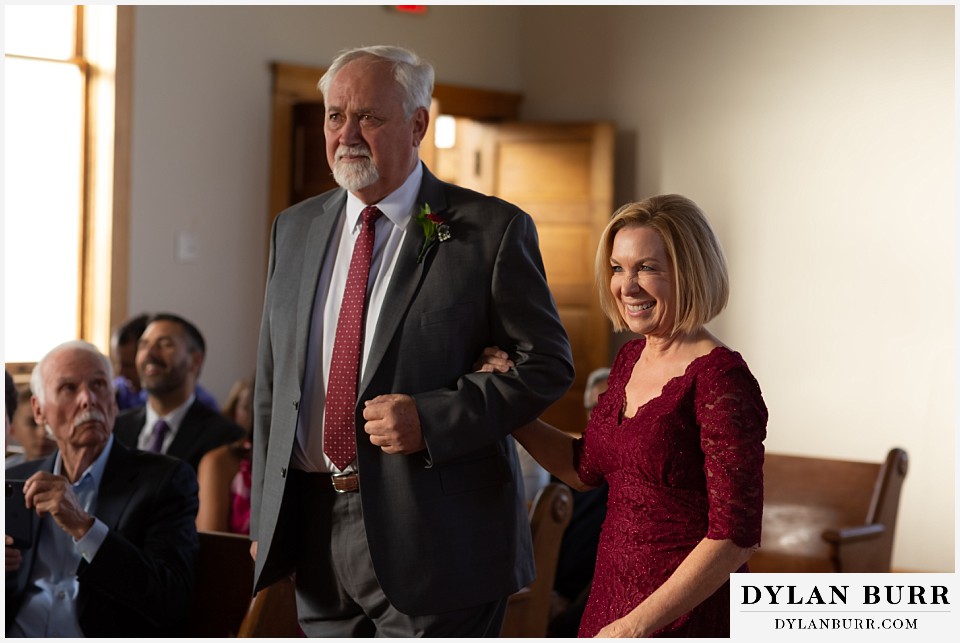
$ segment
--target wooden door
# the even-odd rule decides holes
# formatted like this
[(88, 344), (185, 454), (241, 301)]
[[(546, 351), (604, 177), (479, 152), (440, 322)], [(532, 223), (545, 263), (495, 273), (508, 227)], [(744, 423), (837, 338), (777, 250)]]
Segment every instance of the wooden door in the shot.
[(512, 202), (531, 215), (536, 223), (548, 281), (571, 342), (577, 377), (569, 392), (547, 411), (544, 420), (570, 433), (579, 434), (585, 425), (583, 394), (587, 376), (593, 369), (610, 365), (610, 324), (601, 311), (594, 281), (594, 260), (600, 235), (613, 210), (614, 125), (610, 123), (583, 123), (573, 124), (516, 122), (500, 124), (488, 124), (470, 121), (457, 124), (458, 147), (461, 155), (459, 184)]
[(292, 105), (292, 136), (291, 147), (292, 157), (289, 192), (289, 203), (293, 204), (337, 187), (326, 158), (324, 127), (325, 110), (322, 102), (303, 102)]

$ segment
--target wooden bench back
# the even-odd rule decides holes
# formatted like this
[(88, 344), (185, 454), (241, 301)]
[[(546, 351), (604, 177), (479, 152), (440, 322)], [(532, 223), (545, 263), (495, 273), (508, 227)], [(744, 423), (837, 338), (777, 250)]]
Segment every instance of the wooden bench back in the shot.
[(294, 577), (290, 575), (260, 590), (250, 603), (249, 609), (240, 627), (237, 638), (295, 638), (303, 636), (298, 623)]
[(539, 491), (531, 506), (530, 514), (536, 572), (536, 576), (532, 583), (509, 597), (500, 636), (509, 638), (524, 637), (545, 638), (547, 633), (550, 603), (556, 571), (556, 566), (563, 534), (572, 517), (573, 505), (572, 493), (566, 485), (552, 482)]
[(761, 547), (750, 561), (751, 570), (757, 572), (789, 572), (888, 571), (902, 483), (906, 472), (906, 453), (900, 449), (892, 449), (883, 463), (860, 462), (795, 456), (767, 453), (764, 465), (764, 505)]
[(200, 548), (196, 565), (194, 586), (188, 620), (188, 637), (235, 637), (250, 603), (253, 586), (254, 563), (249, 553), (251, 540), (246, 536), (230, 533), (198, 531)]

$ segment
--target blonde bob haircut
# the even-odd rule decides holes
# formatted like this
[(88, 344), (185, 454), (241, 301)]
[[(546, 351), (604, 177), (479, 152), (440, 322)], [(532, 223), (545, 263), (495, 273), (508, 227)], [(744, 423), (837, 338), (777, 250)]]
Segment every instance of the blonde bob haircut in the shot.
[(721, 246), (705, 215), (693, 201), (680, 195), (669, 194), (651, 197), (639, 202), (626, 204), (616, 211), (602, 233), (596, 256), (595, 272), (602, 310), (611, 321), (616, 331), (628, 330), (610, 288), (612, 274), (611, 257), (614, 238), (622, 228), (649, 227), (655, 230), (663, 241), (673, 277), (676, 311), (672, 335), (697, 331), (721, 312), (727, 304), (729, 293), (729, 281), (725, 258)]

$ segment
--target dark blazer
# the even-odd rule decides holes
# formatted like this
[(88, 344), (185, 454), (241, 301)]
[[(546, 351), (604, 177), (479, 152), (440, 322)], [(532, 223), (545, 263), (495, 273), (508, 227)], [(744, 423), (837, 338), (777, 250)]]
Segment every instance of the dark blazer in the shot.
[[(87, 637), (160, 637), (181, 635), (188, 608), (194, 576), (194, 566), (199, 546), (195, 523), (198, 506), (196, 475), (184, 462), (162, 455), (129, 450), (114, 439), (101, 481), (95, 514), (109, 529), (108, 535), (92, 562), (81, 561), (77, 574), (79, 582), (77, 610), (80, 627)], [(33, 566), (42, 522), (35, 515), (33, 548), (24, 551), (23, 564), (19, 571), (6, 576), (6, 628), (11, 625), (16, 615)], [(56, 453), (44, 459), (31, 461), (6, 470), (7, 479), (25, 479), (38, 470), (52, 472)]]
[[(166, 454), (186, 461), (196, 470), (203, 455), (216, 447), (234, 442), (244, 436), (244, 429), (196, 399), (186, 413), (177, 433)], [(146, 407), (138, 407), (121, 412), (116, 419), (114, 433), (119, 441), (128, 447), (136, 449), (140, 433), (146, 423)]]
[[(425, 169), (417, 206), (427, 203), (449, 224), (450, 239), (433, 247), (420, 264), (416, 261), (424, 236), (418, 221), (411, 217), (382, 309), (359, 391), (356, 422), (361, 501), (369, 548), (377, 577), (390, 602), (407, 615), (433, 614), (500, 600), (528, 583), (534, 576), (530, 531), (517, 456), (509, 432), (535, 418), (566, 391), (574, 377), (570, 345), (547, 285), (533, 219), (512, 204), (440, 181)], [(338, 189), (299, 203), (280, 214), (273, 227), (256, 377), (251, 538), (258, 541), (257, 588), (264, 587), (292, 569), (297, 549), (292, 502), (283, 503), (295, 434), (313, 302), (326, 249), (346, 200), (346, 192)], [(387, 455), (371, 444), (363, 429), (363, 401), (388, 393), (410, 394), (415, 400), (428, 450), (413, 455)], [(517, 367), (509, 374), (472, 373), (473, 365), (485, 346), (497, 345), (509, 352)]]

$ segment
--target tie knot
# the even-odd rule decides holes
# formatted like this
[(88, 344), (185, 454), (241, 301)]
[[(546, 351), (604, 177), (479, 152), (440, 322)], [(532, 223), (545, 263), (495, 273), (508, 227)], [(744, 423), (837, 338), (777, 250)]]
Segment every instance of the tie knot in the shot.
[(377, 220), (383, 213), (375, 206), (367, 206), (362, 210), (361, 214), (364, 224), (374, 224)]

